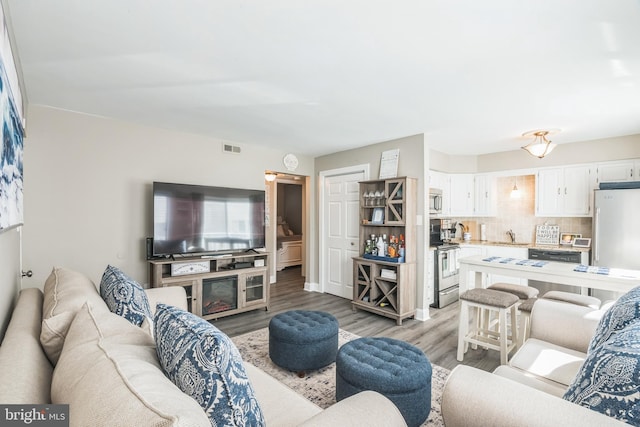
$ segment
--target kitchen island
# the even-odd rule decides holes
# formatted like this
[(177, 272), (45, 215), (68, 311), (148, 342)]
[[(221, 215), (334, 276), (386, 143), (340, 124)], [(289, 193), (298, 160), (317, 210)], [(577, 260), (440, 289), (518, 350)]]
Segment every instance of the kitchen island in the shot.
[(635, 287), (640, 285), (640, 271), (612, 269), (609, 274), (575, 271), (581, 264), (566, 263), (547, 261), (521, 260), (491, 256), (478, 255), (463, 258), (459, 260), (460, 266), (460, 294), (473, 287), (486, 287), (485, 274), (493, 274), (516, 277), (524, 279), (555, 283), (564, 285), (581, 287), (582, 294), (588, 294), (588, 289), (596, 289), (624, 293)]

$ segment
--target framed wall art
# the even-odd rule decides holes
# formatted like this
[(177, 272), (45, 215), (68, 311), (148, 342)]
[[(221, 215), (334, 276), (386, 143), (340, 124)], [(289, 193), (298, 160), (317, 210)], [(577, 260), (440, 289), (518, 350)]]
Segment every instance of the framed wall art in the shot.
[(2, 112), (2, 124), (0, 131), (0, 231), (23, 223), (23, 146), (22, 129), (12, 99), (8, 95), (8, 87), (6, 83), (6, 75), (3, 64), (0, 64), (0, 108)]
[(2, 16), (3, 27), (1, 37), (3, 41), (0, 53), (0, 109), (2, 116), (0, 130), (0, 232), (19, 225), (23, 224), (23, 129), (21, 113), (21, 98), (13, 58), (8, 40), (8, 33)]

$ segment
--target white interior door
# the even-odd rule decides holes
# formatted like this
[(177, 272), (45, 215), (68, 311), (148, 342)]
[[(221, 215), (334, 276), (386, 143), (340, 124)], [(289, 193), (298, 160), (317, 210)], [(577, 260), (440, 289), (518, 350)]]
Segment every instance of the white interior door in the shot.
[(329, 176), (324, 180), (324, 223), (323, 232), (324, 250), (322, 254), (323, 260), (323, 268), (324, 288), (325, 292), (342, 297), (351, 299), (353, 290), (352, 257), (359, 255), (360, 250), (359, 245), (359, 187), (358, 182), (365, 179), (364, 171), (339, 175)]

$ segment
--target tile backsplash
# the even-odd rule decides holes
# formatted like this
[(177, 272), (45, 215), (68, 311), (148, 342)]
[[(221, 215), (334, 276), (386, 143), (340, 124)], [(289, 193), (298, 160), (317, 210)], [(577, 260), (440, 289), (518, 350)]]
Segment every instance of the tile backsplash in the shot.
[[(469, 225), (473, 240), (480, 240), (480, 224), (486, 224), (487, 241), (510, 241), (507, 230), (513, 230), (516, 236), (516, 242), (523, 243), (534, 243), (536, 226), (546, 224), (560, 226), (560, 232), (580, 233), (584, 237), (591, 237), (592, 231), (592, 217), (535, 217), (535, 175), (529, 175), (513, 177), (497, 177), (497, 200), (496, 217), (454, 217), (453, 220)], [(511, 194), (515, 183), (521, 194), (521, 198), (512, 198)], [(463, 238), (459, 226), (455, 238)]]

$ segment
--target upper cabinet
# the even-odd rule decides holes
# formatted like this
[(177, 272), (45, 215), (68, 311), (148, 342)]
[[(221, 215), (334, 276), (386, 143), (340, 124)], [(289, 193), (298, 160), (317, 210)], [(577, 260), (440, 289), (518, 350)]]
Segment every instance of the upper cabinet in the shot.
[(443, 207), (441, 216), (490, 216), (495, 215), (496, 197), (495, 190), (496, 178), (491, 174), (447, 174), (435, 171), (430, 171), (429, 175), (430, 179), (430, 187), (441, 189), (443, 193)]
[(474, 202), (475, 192), (473, 176), (472, 174), (452, 174), (450, 177), (450, 215), (455, 216), (472, 216), (474, 213)]
[(636, 181), (640, 180), (640, 160), (626, 160), (620, 161), (602, 163), (597, 165), (597, 183), (606, 182), (613, 182)]
[(473, 214), (476, 216), (494, 216), (495, 214), (497, 204), (496, 185), (496, 177), (490, 174), (478, 174), (474, 176), (474, 209)]
[(592, 196), (592, 191), (595, 187), (595, 174), (591, 165), (585, 166), (571, 166), (559, 168), (540, 169), (536, 175), (536, 216), (591, 216)]
[(450, 180), (448, 174), (436, 171), (430, 170), (429, 173), (429, 188), (436, 188), (442, 190), (442, 212), (439, 216), (450, 216)]
[[(640, 181), (640, 159), (627, 160), (536, 169), (535, 215), (542, 217), (591, 217), (593, 208), (593, 191), (603, 182)], [(430, 187), (442, 189), (443, 195), (443, 207), (441, 216), (486, 217), (495, 216), (498, 196), (496, 187), (497, 177), (504, 176), (509, 172), (468, 174), (450, 174), (434, 171), (429, 171)], [(517, 175), (517, 171), (512, 172)]]

